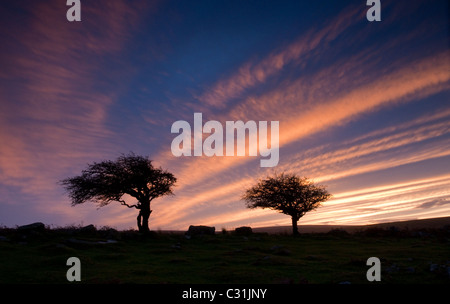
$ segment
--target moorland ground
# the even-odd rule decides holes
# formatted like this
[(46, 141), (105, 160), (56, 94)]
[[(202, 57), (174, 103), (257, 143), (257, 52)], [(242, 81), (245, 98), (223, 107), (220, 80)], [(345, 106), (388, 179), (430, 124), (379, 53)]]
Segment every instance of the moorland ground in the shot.
[(184, 234), (153, 232), (148, 235), (142, 235), (135, 231), (118, 231), (108, 228), (87, 230), (70, 228), (45, 230), (23, 233), (16, 229), (2, 228), (0, 232), (0, 283), (68, 283), (66, 273), (69, 268), (66, 264), (68, 257), (79, 257), (81, 265), (81, 283), (201, 283), (253, 283), (257, 284), (288, 283), (300, 284), (309, 283), (325, 283), (329, 284), (348, 283), (368, 283), (366, 273), (369, 268), (366, 264), (368, 257), (378, 257), (381, 262), (381, 283), (450, 283), (450, 233), (448, 229), (440, 229), (416, 231), (374, 228), (352, 233), (341, 230), (334, 230), (328, 233), (309, 233), (296, 237), (286, 234), (255, 233), (241, 236), (231, 232), (187, 238)]

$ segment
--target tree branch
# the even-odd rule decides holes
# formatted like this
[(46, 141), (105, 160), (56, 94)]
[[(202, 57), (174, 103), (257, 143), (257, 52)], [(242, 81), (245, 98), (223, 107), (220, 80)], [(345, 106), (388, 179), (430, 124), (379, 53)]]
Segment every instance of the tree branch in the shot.
[(129, 208), (133, 208), (133, 207), (137, 209), (139, 209), (137, 205), (131, 205), (127, 204), (124, 200), (118, 199), (117, 202), (118, 200), (121, 204), (122, 205), (127, 206)]

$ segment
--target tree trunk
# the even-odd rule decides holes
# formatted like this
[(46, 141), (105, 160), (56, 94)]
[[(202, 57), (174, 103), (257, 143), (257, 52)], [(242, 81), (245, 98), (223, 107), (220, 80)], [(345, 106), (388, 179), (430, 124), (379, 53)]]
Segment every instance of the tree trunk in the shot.
[(292, 222), (293, 234), (294, 236), (298, 236), (299, 234), (297, 223), (299, 219), (293, 216), (292, 217)]
[(137, 218), (137, 224), (139, 232), (143, 233), (147, 233), (150, 231), (149, 228), (148, 224), (150, 215), (152, 211), (148, 208), (141, 208), (139, 212), (139, 214)]

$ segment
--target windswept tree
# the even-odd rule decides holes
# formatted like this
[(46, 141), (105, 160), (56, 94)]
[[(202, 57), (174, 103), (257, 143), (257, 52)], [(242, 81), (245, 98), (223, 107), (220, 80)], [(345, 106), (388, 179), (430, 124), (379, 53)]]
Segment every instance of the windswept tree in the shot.
[[(115, 161), (104, 161), (97, 163), (89, 164), (87, 169), (83, 170), (81, 175), (65, 179), (60, 182), (66, 190), (72, 201), (73, 206), (89, 201), (96, 203), (101, 207), (105, 206), (114, 201), (116, 201), (129, 208), (135, 208), (139, 210), (137, 221), (138, 230), (145, 233), (149, 231), (148, 223), (151, 212), (150, 206), (153, 199), (166, 195), (173, 194), (172, 189), (176, 181), (176, 179), (173, 174), (160, 168), (155, 168), (147, 157), (139, 156), (132, 154), (119, 156)], [(126, 195), (133, 197), (138, 201), (133, 204), (125, 202)]]
[(274, 177), (270, 177), (261, 180), (254, 186), (247, 190), (241, 198), (245, 201), (248, 208), (269, 208), (291, 216), (292, 221), (293, 235), (299, 235), (297, 221), (308, 212), (319, 207), (321, 203), (332, 197), (323, 186), (315, 185), (311, 181), (306, 178), (301, 178), (293, 174), (288, 174), (282, 173)]

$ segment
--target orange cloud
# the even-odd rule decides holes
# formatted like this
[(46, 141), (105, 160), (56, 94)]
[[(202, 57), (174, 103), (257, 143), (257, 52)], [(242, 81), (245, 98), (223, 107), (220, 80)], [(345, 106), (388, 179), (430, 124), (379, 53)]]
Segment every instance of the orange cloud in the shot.
[(219, 108), (224, 108), (230, 100), (239, 97), (249, 89), (258, 85), (264, 84), (268, 78), (279, 73), (288, 65), (302, 60), (306, 60), (310, 53), (321, 45), (325, 45), (333, 40), (348, 28), (352, 24), (352, 20), (358, 20), (361, 14), (360, 9), (348, 9), (329, 22), (327, 25), (320, 30), (311, 30), (292, 43), (274, 52), (258, 62), (248, 62), (242, 65), (237, 71), (227, 78), (220, 80), (197, 98), (205, 104)]
[(70, 23), (64, 18), (67, 7), (64, 1), (34, 2), (26, 7), (30, 16), (18, 29), (0, 29), (3, 34), (12, 38), (8, 46), (13, 50), (3, 49), (3, 58), (7, 58), (6, 72), (0, 76), (9, 80), (0, 89), (1, 110), (0, 137), (3, 147), (0, 151), (0, 180), (3, 184), (18, 186), (26, 193), (43, 194), (57, 187), (56, 181), (77, 163), (85, 163), (87, 159), (102, 158), (111, 153), (112, 147), (112, 133), (106, 125), (108, 108), (115, 102), (116, 95), (98, 89), (95, 85), (100, 71), (105, 68), (99, 59), (103, 56), (112, 56), (124, 47), (130, 34), (139, 23), (142, 11), (150, 6), (142, 2), (130, 3), (123, 1), (102, 1), (83, 6), (83, 21), (78, 24)]
[[(448, 55), (444, 53), (417, 61), (413, 66), (406, 66), (398, 70), (381, 76), (348, 91), (337, 94), (318, 94), (322, 99), (314, 99), (314, 94), (309, 94), (310, 98), (306, 103), (300, 99), (297, 105), (294, 100), (307, 90), (307, 85), (288, 85), (257, 97), (251, 97), (231, 111), (231, 119), (245, 119), (244, 113), (256, 113), (260, 116), (279, 117), (280, 123), (280, 148), (288, 146), (307, 136), (350, 121), (364, 113), (375, 111), (384, 106), (408, 102), (418, 97), (422, 98), (449, 88), (450, 75), (446, 66)], [(245, 157), (224, 157), (220, 158), (193, 157), (175, 161), (171, 165), (179, 181), (178, 194), (193, 188), (199, 191), (188, 199), (177, 199), (176, 212), (161, 212), (167, 215), (161, 223), (176, 223), (189, 213), (191, 208), (205, 201), (201, 185), (205, 182), (220, 189), (227, 189), (228, 182), (223, 177), (233, 173), (233, 169), (239, 168), (240, 172), (253, 171), (244, 166), (255, 158)], [(373, 154), (379, 151), (384, 151), (448, 134), (447, 123), (441, 122), (416, 129), (393, 134), (388, 137), (378, 139), (311, 158), (295, 163), (281, 156), (279, 169), (285, 168), (289, 169), (302, 168), (301, 164), (309, 164), (311, 171), (317, 170), (318, 166), (322, 168), (340, 160), (351, 160), (355, 157)], [(436, 146), (431, 147), (423, 146), (425, 148), (408, 157), (405, 153), (401, 158), (388, 159), (351, 166), (343, 171), (328, 172), (328, 174), (318, 176), (318, 180), (329, 180), (419, 161), (448, 155), (448, 149)], [(328, 80), (321, 75), (327, 72), (322, 71), (317, 74), (318, 80), (323, 79), (322, 83), (316, 81), (313, 92), (326, 85)], [(209, 201), (221, 200), (222, 191), (207, 191)], [(259, 176), (260, 172), (253, 176), (238, 179), (238, 183), (247, 184)], [(213, 117), (219, 120), (226, 119), (227, 113)], [(290, 104), (285, 108), (271, 105)], [(170, 153), (163, 158), (171, 159)]]

